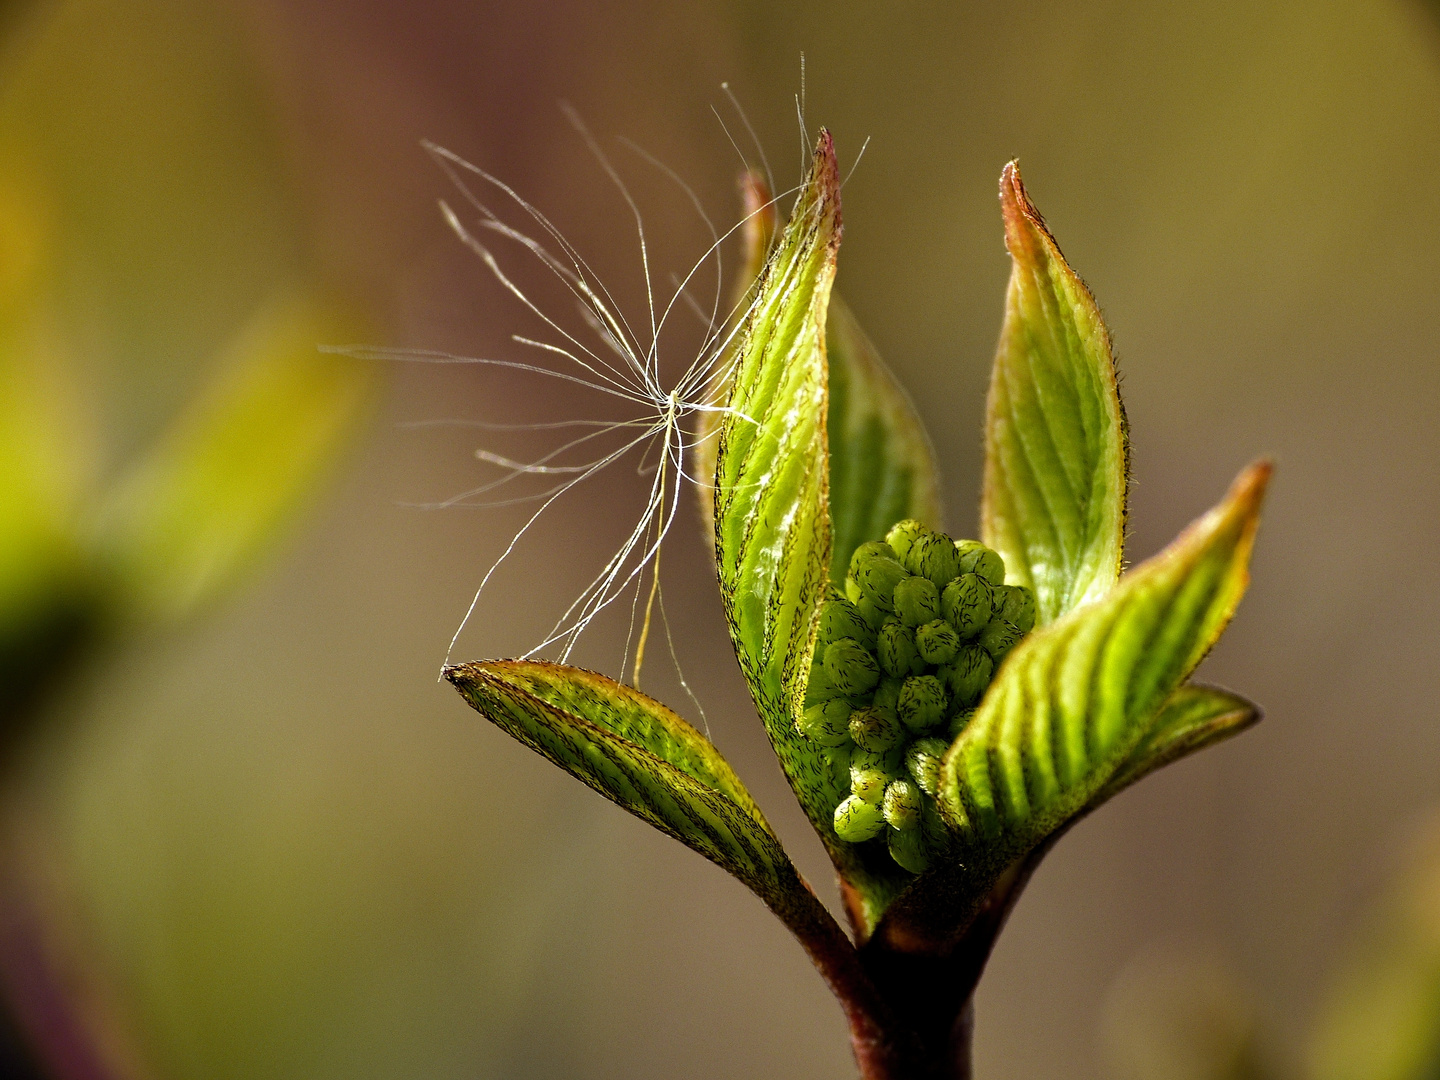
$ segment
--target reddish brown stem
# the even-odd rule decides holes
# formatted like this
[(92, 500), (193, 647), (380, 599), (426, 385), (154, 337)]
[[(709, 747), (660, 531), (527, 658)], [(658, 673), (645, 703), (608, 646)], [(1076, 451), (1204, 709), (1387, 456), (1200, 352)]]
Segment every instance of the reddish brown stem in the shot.
[(853, 1049), (862, 1080), (970, 1080), (971, 1013), (968, 991), (957, 997), (954, 962), (931, 957), (896, 957), (887, 953), (866, 954), (856, 946), (804, 881), (784, 905), (774, 908), (801, 943), (844, 1010), (850, 1030)]
[(999, 934), (1030, 877), (1057, 837), (1052, 837), (1011, 866), (980, 901), (954, 908), (937, 899), (938, 907), (900, 928), (883, 919), (875, 935), (866, 939), (857, 896), (842, 881), (842, 893), (861, 942), (858, 948), (802, 880), (799, 888), (787, 892), (786, 910), (775, 909), (801, 942), (844, 1009), (850, 1027), (852, 1044), (862, 1080), (970, 1080), (972, 1075), (973, 993)]

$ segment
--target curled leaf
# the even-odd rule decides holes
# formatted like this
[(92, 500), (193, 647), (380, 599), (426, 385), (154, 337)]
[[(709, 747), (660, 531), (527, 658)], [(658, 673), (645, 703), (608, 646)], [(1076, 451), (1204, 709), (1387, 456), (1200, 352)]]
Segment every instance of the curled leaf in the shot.
[(738, 348), (732, 393), (720, 429), (715, 500), (716, 559), (724, 606), (738, 658), (765, 725), (792, 782), (807, 792), (822, 781), (817, 754), (794, 730), (794, 709), (808, 673), (812, 617), (827, 578), (830, 550), (825, 429), (826, 377), (823, 329), (840, 232), (838, 176), (829, 135), (824, 135), (795, 211), (765, 271)]
[(1239, 733), (1257, 722), (1261, 715), (1259, 708), (1240, 696), (1218, 688), (1192, 684), (1180, 686), (1166, 703), (1152, 723), (1146, 736), (1090, 803), (1090, 808), (1094, 808), (1157, 769)]
[(812, 656), (816, 610), (828, 582), (831, 551), (826, 430), (827, 405), (825, 327), (841, 229), (838, 170), (829, 133), (822, 133), (809, 177), (763, 273), (737, 349), (733, 388), (720, 430), (714, 507), (717, 569), (725, 613), (738, 660), (775, 752), (797, 798), (843, 875), (861, 893), (862, 906), (875, 913), (909, 878), (886, 857), (868, 870), (858, 847), (840, 841), (834, 831), (833, 811), (849, 789), (848, 766), (838, 753), (806, 739), (797, 728)]
[(982, 503), (982, 540), (1003, 556), (1011, 583), (1027, 585), (1036, 593), (1040, 624), (1053, 621), (1080, 604), (1105, 594), (1119, 577), (1123, 547), (1128, 469), (1128, 435), (1109, 334), (1091, 292), (1071, 269), (1024, 188), (1015, 161), (1001, 175), (1001, 201), (1012, 268), (1004, 320), (987, 404), (986, 463)]
[[(827, 420), (830, 467), (830, 512), (833, 534), (831, 579), (841, 586), (849, 559), (860, 543), (881, 538), (894, 522), (911, 517), (938, 528), (941, 524), (938, 473), (930, 440), (908, 394), (895, 378), (840, 297), (831, 292), (826, 321), (826, 344), (829, 400)], [(743, 308), (756, 286), (774, 242), (777, 224), (774, 202), (764, 178), (748, 170), (739, 181), (745, 214), (742, 241), (743, 258), (735, 299), (737, 308)], [(718, 444), (714, 434), (720, 423), (720, 413), (702, 411), (693, 457), (705, 520), (713, 528), (713, 484)], [(731, 384), (721, 383), (715, 401), (722, 401)]]

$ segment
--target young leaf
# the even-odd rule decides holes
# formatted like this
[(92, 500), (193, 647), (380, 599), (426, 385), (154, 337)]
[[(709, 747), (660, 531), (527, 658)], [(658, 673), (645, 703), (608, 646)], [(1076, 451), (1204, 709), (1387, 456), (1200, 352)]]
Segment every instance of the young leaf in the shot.
[(1105, 594), (1119, 577), (1123, 545), (1128, 467), (1127, 431), (1109, 335), (1090, 290), (1070, 268), (1024, 188), (1015, 161), (1001, 175), (1001, 201), (1012, 268), (1004, 321), (987, 404), (986, 463), (982, 503), (982, 540), (1004, 557), (1010, 583), (1030, 586), (1037, 595), (1039, 624), (1051, 622), (1080, 604)]
[(773, 908), (793, 902), (793, 890), (803, 889), (788, 858), (758, 808), (727, 762), (706, 738), (661, 703), (604, 676), (571, 667), (542, 662), (488, 661), (446, 669), (446, 676), (475, 709), (506, 732), (614, 802), (713, 861), (743, 881)]
[(1084, 807), (1153, 732), (1162, 706), (1214, 642), (1236, 607), (1248, 580), (1248, 562), (1270, 466), (1261, 463), (1242, 472), (1224, 501), (1190, 526), (1167, 549), (1131, 572), (1106, 597), (1027, 637), (1005, 663), (977, 713), (953, 744), (941, 769), (941, 807), (970, 847), (984, 847), (987, 860), (1012, 861)]
[(814, 616), (829, 577), (831, 533), (828, 509), (827, 406), (824, 326), (840, 236), (839, 177), (830, 136), (822, 132), (811, 171), (787, 225), (766, 266), (737, 351), (733, 391), (720, 430), (715, 499), (716, 560), (723, 604), (738, 660), (779, 761), (801, 805), (846, 878), (859, 888), (864, 903), (874, 910), (909, 877), (895, 866), (869, 873), (858, 850), (835, 837), (832, 813), (848, 789), (848, 771), (826, 750), (802, 736), (796, 727), (812, 657)]
[(232, 341), (215, 381), (117, 487), (102, 510), (99, 542), (125, 605), (150, 618), (175, 618), (226, 585), (264, 543), (336, 454), (369, 396), (374, 371), (362, 361), (320, 353), (321, 344), (353, 338), (353, 327), (305, 297), (286, 296), (261, 313)]
[(1261, 716), (1259, 708), (1242, 697), (1221, 689), (1188, 683), (1177, 689), (1149, 726), (1149, 731), (1124, 763), (1090, 802), (1092, 809), (1155, 770), (1239, 733), (1257, 722)]
[(796, 733), (793, 709), (808, 674), (812, 616), (827, 577), (830, 549), (825, 428), (826, 378), (823, 326), (840, 234), (838, 175), (829, 136), (824, 133), (794, 214), (764, 273), (738, 349), (733, 390), (720, 432), (715, 499), (716, 556), (723, 601), (738, 657), (762, 717), (794, 783), (796, 765), (806, 772), (818, 767), (818, 751)]
[(863, 542), (881, 539), (893, 523), (911, 517), (937, 528), (941, 526), (937, 468), (931, 443), (909, 396), (891, 373), (840, 297), (832, 296), (827, 319), (827, 344), (829, 381), (828, 440), (830, 459), (830, 512), (833, 531), (832, 582), (842, 586), (852, 553)]
[[(831, 580), (842, 585), (851, 554), (860, 543), (881, 538), (896, 521), (912, 517), (940, 527), (938, 472), (929, 438), (907, 393), (894, 377), (839, 296), (831, 292), (826, 327), (829, 402), (827, 420), (830, 461), (830, 511), (833, 534)], [(735, 300), (741, 308), (756, 285), (774, 241), (777, 221), (773, 199), (763, 176), (748, 170), (739, 182), (744, 206), (743, 258)], [(699, 482), (703, 515), (713, 527), (713, 485), (718, 443), (713, 434), (720, 421), (720, 413), (702, 412), (692, 457)], [(729, 383), (720, 385), (717, 403), (730, 388)]]

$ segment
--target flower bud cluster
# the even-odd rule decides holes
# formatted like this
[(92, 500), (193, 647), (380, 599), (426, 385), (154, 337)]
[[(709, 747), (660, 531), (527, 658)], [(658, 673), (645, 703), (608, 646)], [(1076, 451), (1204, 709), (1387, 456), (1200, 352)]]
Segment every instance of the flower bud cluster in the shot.
[(923, 872), (945, 837), (935, 804), (940, 760), (972, 715), (1002, 658), (1035, 623), (1035, 595), (1025, 587), (1004, 585), (1005, 567), (998, 553), (973, 540), (956, 541), (911, 519), (894, 525), (884, 542), (863, 543), (852, 556), (843, 596), (833, 590), (821, 606), (819, 634), (799, 728), (805, 736), (823, 747), (849, 793), (834, 810), (834, 830), (839, 839), (856, 844), (883, 838), (894, 861), (913, 873)]

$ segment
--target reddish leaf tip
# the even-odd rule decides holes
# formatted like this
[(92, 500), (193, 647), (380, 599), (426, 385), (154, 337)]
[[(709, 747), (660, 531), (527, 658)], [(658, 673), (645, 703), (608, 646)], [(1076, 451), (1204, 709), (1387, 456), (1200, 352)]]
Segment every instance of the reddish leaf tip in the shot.
[(1248, 465), (1233, 482), (1226, 501), (1243, 508), (1246, 514), (1257, 514), (1274, 471), (1273, 459), (1261, 458)]
[(837, 244), (842, 230), (842, 221), (840, 203), (841, 183), (839, 169), (832, 136), (828, 130), (822, 128), (817, 143), (813, 168), (813, 182), (818, 190), (821, 213), (833, 213), (833, 243)]
[(835, 153), (832, 135), (827, 128), (821, 127), (818, 137), (816, 148), (817, 159), (824, 158), (833, 168), (835, 165)]
[(1013, 159), (1004, 166), (1000, 182), (1000, 198), (1005, 228), (1007, 250), (1016, 258), (1033, 250), (1037, 242), (1050, 247), (1059, 256), (1059, 249), (1040, 212), (1028, 195), (1019, 170), (1018, 159)]

